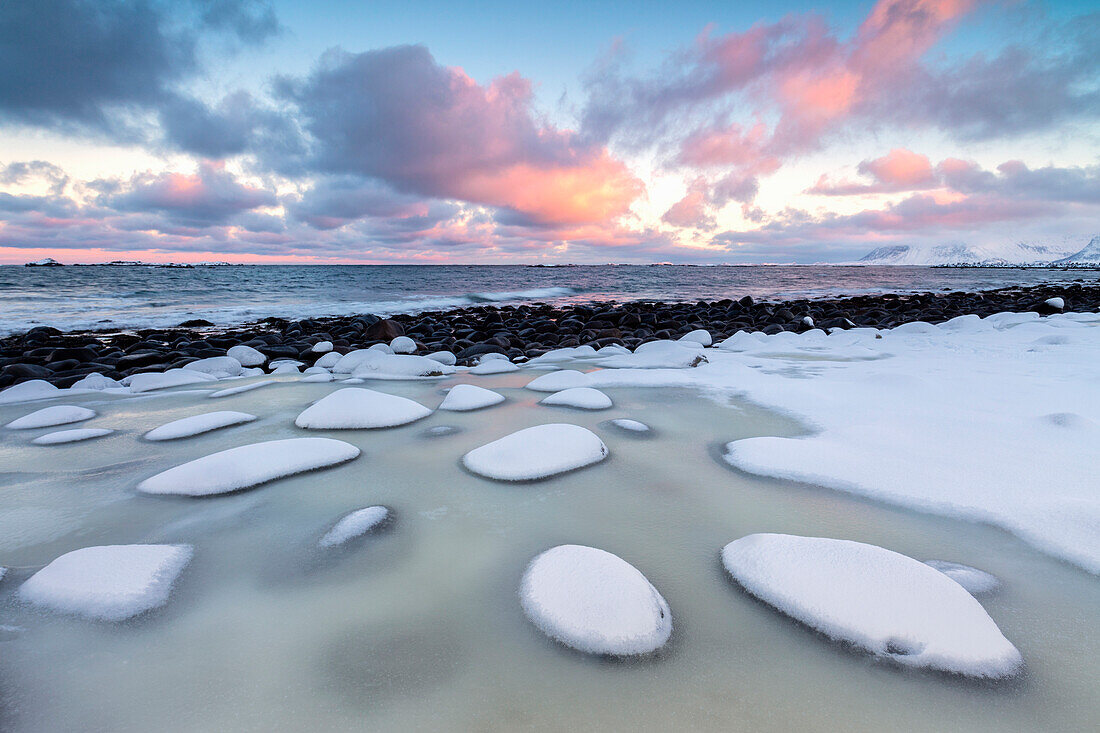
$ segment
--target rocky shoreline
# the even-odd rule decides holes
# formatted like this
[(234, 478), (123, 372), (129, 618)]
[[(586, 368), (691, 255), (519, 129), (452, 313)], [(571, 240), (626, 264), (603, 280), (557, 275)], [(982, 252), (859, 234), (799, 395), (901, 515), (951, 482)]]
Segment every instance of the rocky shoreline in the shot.
[(471, 364), (487, 353), (501, 353), (518, 362), (553, 349), (588, 344), (599, 347), (615, 344), (631, 348), (648, 341), (676, 338), (695, 329), (707, 329), (717, 341), (741, 330), (772, 334), (784, 331), (864, 327), (888, 328), (912, 321), (939, 323), (961, 315), (985, 316), (1004, 311), (1051, 313), (1062, 311), (1100, 311), (1100, 285), (1070, 284), (1004, 288), (990, 291), (863, 295), (845, 298), (756, 302), (750, 297), (709, 302), (600, 302), (557, 307), (538, 303), (515, 306), (484, 306), (392, 316), (358, 315), (290, 320), (271, 318), (239, 326), (221, 328), (202, 320), (186, 321), (176, 328), (127, 331), (65, 333), (44, 325), (0, 340), (0, 388), (38, 378), (64, 388), (95, 372), (116, 380), (142, 372), (161, 372), (203, 358), (225, 355), (227, 349), (240, 343), (256, 348), (271, 360), (292, 359), (311, 365), (325, 352), (312, 350), (315, 344), (329, 341), (340, 354), (407, 335), (415, 341), (418, 353), (453, 351), (459, 364)]

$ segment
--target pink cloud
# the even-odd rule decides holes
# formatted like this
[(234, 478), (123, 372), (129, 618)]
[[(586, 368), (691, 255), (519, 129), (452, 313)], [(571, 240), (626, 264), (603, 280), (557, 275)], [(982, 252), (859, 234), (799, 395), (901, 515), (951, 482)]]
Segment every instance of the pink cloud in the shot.
[(830, 196), (860, 195), (924, 190), (938, 187), (942, 185), (928, 157), (902, 148), (896, 148), (879, 158), (862, 161), (857, 168), (860, 173), (872, 179), (871, 183), (863, 183), (847, 181), (833, 182), (826, 175), (822, 175), (817, 182), (807, 193)]

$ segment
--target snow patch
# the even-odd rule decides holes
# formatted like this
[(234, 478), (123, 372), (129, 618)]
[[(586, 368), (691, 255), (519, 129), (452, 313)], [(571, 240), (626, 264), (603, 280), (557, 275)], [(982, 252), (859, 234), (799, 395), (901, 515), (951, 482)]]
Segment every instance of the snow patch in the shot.
[(183, 418), (162, 425), (147, 432), (144, 436), (145, 440), (158, 441), (170, 440), (193, 436), (228, 426), (254, 421), (257, 417), (248, 413), (232, 411), (216, 411)]
[(52, 432), (47, 434), (36, 437), (31, 442), (37, 445), (55, 445), (82, 441), (104, 436), (113, 433), (115, 430), (104, 428), (86, 428), (84, 429), (75, 429)]
[(343, 544), (368, 532), (386, 520), (390, 513), (385, 506), (370, 506), (350, 513), (338, 521), (321, 539), (318, 543), (320, 547), (333, 547)]
[(5, 427), (14, 430), (33, 429), (68, 424), (88, 420), (96, 415), (95, 411), (87, 408), (69, 405), (58, 405), (41, 409), (7, 423)]
[(551, 392), (557, 392), (576, 387), (590, 386), (592, 380), (589, 375), (575, 370), (559, 370), (538, 377), (526, 385), (526, 388), (534, 391)]
[(604, 393), (592, 387), (575, 387), (556, 392), (541, 400), (540, 404), (551, 406), (562, 406), (588, 410), (601, 410), (610, 408), (613, 404), (611, 399)]
[(350, 387), (338, 390), (326, 396), (301, 412), (294, 422), (298, 427), (310, 429), (360, 429), (387, 428), (406, 424), (427, 417), (432, 411), (421, 404), (403, 397), (363, 388)]
[(473, 385), (465, 384), (460, 384), (452, 387), (438, 409), (450, 411), (470, 411), (480, 409), (501, 403), (505, 400), (504, 396), (496, 392)]

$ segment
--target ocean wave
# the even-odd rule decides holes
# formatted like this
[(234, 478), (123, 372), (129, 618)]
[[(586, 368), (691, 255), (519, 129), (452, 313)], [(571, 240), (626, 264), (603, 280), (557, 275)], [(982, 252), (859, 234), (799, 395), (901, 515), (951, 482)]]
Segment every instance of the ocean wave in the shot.
[(579, 288), (557, 286), (518, 291), (472, 293), (465, 296), (475, 303), (533, 300), (567, 297), (582, 292)]

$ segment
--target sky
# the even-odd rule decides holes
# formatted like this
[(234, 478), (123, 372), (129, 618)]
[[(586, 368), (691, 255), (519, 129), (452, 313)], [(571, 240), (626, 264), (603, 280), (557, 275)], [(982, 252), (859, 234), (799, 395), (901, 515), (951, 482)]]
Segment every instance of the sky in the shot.
[(48, 256), (63, 262), (144, 261), (291, 263), (803, 263), (852, 261), (880, 246), (962, 244), (994, 248), (1019, 242), (1079, 249), (1100, 232), (1100, 11), (1086, 1), (882, 0), (875, 2), (613, 2), (557, 3), (311, 0), (5, 0), (0, 3), (0, 263), (18, 264)]

